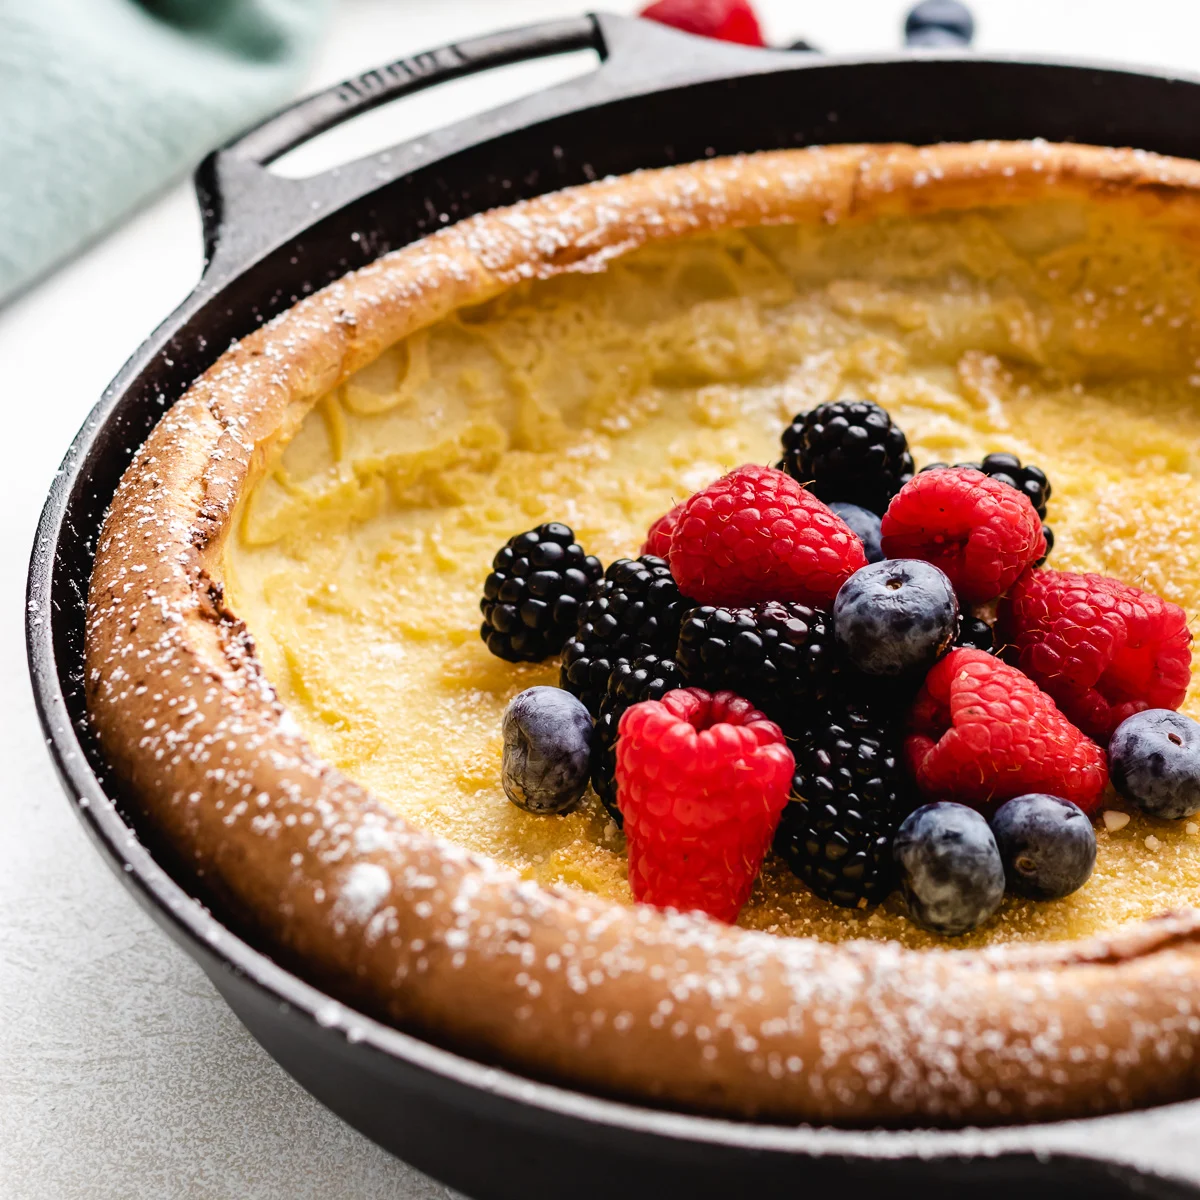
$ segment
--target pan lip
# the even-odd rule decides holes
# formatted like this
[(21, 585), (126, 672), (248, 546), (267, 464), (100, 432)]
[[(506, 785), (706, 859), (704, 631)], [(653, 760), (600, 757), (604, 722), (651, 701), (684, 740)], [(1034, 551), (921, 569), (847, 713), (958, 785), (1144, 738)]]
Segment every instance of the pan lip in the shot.
[[(26, 639), (35, 704), (55, 765), (75, 809), (115, 870), (204, 957), (211, 956), (272, 998), (300, 1011), (322, 1029), (475, 1091), (558, 1115), (644, 1135), (657, 1135), (729, 1148), (883, 1159), (1050, 1153), (1090, 1158), (1083, 1146), (1046, 1144), (1045, 1134), (1066, 1130), (1096, 1130), (1140, 1114), (1136, 1112), (1061, 1122), (978, 1129), (858, 1130), (829, 1127), (764, 1125), (642, 1107), (535, 1080), (459, 1055), (355, 1011), (281, 966), (226, 927), (160, 865), (108, 798), (90, 764), (68, 713), (52, 636), (57, 617), (51, 601), (56, 555), (70, 499), (102, 435), (138, 377), (167, 343), (197, 317), (203, 307), (261, 264), (257, 260), (234, 274), (200, 284), (131, 356), (84, 421), (56, 473), (37, 527), (27, 582)], [(922, 61), (976, 61), (1038, 67), (1083, 68), (1197, 84), (1200, 76), (1082, 60), (994, 56), (979, 61), (952, 54), (922, 54)], [(904, 63), (911, 57), (854, 55), (807, 63), (806, 67)], [(1200, 1101), (1186, 1101), (1163, 1108), (1200, 1112)], [(674, 81), (661, 92), (688, 86)], [(731, 79), (757, 72), (730, 74)]]

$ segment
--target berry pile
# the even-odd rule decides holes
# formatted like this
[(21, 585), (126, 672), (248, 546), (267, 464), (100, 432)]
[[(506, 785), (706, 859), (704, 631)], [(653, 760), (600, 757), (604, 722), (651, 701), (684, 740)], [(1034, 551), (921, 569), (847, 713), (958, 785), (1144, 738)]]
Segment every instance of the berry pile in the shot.
[(1097, 854), (1091, 821), (1109, 781), (1128, 802), (1159, 818), (1178, 820), (1200, 811), (1200, 725), (1177, 712), (1190, 680), (1191, 636), (1182, 609), (1118, 580), (1042, 568), (1052, 539), (1044, 522), (1052, 487), (1044, 472), (1005, 452), (953, 467), (935, 463), (915, 474), (905, 434), (882, 408), (845, 399), (797, 416), (784, 432), (780, 467), (742, 466), (687, 498), (650, 525), (639, 559), (617, 559), (605, 571), (558, 522), (516, 536), (498, 553), (484, 587), (482, 637), (493, 654), (519, 662), (561, 656), (561, 689), (536, 687), (518, 695), (505, 714), (502, 782), (513, 802), (531, 812), (567, 812), (591, 787), (627, 838), (632, 894), (649, 903), (736, 920), (770, 846), (802, 883), (827, 902), (855, 909), (877, 904), (899, 888), (912, 921), (951, 937), (991, 918), (1007, 894), (1046, 901), (1067, 895), (1087, 882)]

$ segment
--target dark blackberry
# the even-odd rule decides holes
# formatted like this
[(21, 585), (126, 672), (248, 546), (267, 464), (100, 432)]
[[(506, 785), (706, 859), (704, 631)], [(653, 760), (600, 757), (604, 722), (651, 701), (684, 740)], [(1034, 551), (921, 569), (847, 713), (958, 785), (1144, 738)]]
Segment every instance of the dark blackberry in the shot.
[(792, 799), (785, 808), (773, 845), (794, 873), (819, 897), (844, 907), (863, 907), (882, 901), (896, 886), (891, 845), (897, 828), (912, 806), (897, 727), (882, 726), (870, 715), (857, 708), (847, 708), (813, 727), (792, 743), (796, 764)]
[(837, 673), (837, 656), (831, 620), (826, 612), (797, 603), (770, 601), (738, 608), (703, 606), (690, 609), (683, 617), (675, 657), (688, 684), (712, 691), (731, 690), (751, 701), (774, 720), (787, 727), (829, 693)]
[(687, 686), (676, 662), (672, 659), (655, 655), (647, 655), (630, 661), (622, 660), (612, 669), (595, 727), (592, 756), (592, 786), (617, 825), (624, 824), (617, 802), (615, 775), (617, 732), (621, 716), (631, 705), (648, 700), (658, 700), (668, 692)]
[[(822, 710), (826, 725), (835, 721), (849, 711), (860, 724), (882, 732), (894, 740), (901, 739), (905, 722), (924, 680), (921, 673), (896, 678), (867, 675), (852, 669), (844, 669), (839, 676), (836, 687)], [(817, 723), (811, 716), (804, 724), (784, 731), (791, 737), (798, 738)]]
[(668, 658), (673, 655), (681, 617), (694, 602), (681, 595), (665, 560), (646, 554), (637, 559), (619, 559), (609, 566), (602, 581), (594, 584), (580, 611), (578, 627), (564, 648), (560, 685), (580, 698), (595, 717), (606, 692), (610, 673), (618, 662), (653, 654)]
[(784, 454), (778, 466), (824, 501), (842, 501), (859, 505), (881, 515), (892, 497), (913, 476), (914, 466), (905, 435), (882, 407), (867, 401), (844, 400), (823, 404), (806, 414), (798, 414), (782, 435)]
[(1011, 453), (993, 453), (985, 457), (979, 467), (987, 475), (1016, 488), (1030, 499), (1039, 517), (1044, 520), (1047, 512), (1047, 503), (1052, 493), (1052, 487), (1045, 473), (1039, 467), (1032, 465), (1023, 466), (1019, 458)]
[(964, 615), (961, 620), (959, 633), (954, 642), (955, 648), (968, 648), (982, 650), (990, 654), (998, 654), (994, 627), (983, 619), (970, 615)]
[(1038, 567), (1044, 564), (1047, 558), (1053, 549), (1054, 543), (1054, 534), (1052, 528), (1043, 522), (1042, 528), (1046, 543), (1046, 553), (1032, 565)]
[(493, 570), (487, 577), (480, 606), (484, 618), (480, 633), (490, 652), (508, 661), (539, 661), (558, 653), (577, 627), (582, 606), (591, 585), (601, 577), (603, 569), (598, 558), (586, 554), (567, 525), (553, 521), (511, 538), (493, 559)]
[[(1029, 498), (1043, 524), (1043, 531), (1047, 544), (1047, 556), (1053, 548), (1054, 538), (1052, 529), (1045, 524), (1047, 505), (1052, 493), (1052, 487), (1044, 471), (1035, 465), (1023, 465), (1017, 456), (1006, 452), (988, 454), (981, 462), (955, 463), (955, 467), (968, 467), (983, 471), (992, 478), (1016, 488)], [(946, 463), (934, 463), (922, 468), (922, 472), (947, 467)], [(1046, 561), (1044, 556), (1035, 566)]]

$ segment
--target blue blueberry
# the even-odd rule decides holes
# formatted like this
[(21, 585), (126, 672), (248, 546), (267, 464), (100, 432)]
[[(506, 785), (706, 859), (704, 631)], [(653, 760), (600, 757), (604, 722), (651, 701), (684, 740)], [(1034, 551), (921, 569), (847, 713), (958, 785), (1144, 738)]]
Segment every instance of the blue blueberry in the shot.
[(1036, 899), (1055, 899), (1067, 896), (1082, 886), (1091, 875), (1096, 860), (1096, 837), (1090, 821), (1080, 808), (1068, 800), (1047, 794), (1032, 793), (1017, 797), (1003, 804), (993, 816), (992, 829), (1004, 867), (1009, 892)]
[(930, 930), (951, 936), (966, 933), (988, 919), (998, 908), (1005, 893), (1005, 874), (998, 847), (985, 819), (972, 808), (949, 802), (939, 802), (922, 806), (909, 815), (899, 827), (892, 849), (910, 916), (918, 924)]
[(959, 605), (950, 581), (938, 567), (919, 560), (895, 559), (871, 564), (854, 573), (839, 590), (833, 608), (835, 638), (852, 665), (871, 675), (892, 677), (928, 669), (952, 644), (959, 628)]
[(969, 46), (972, 42), (975, 30), (974, 18), (966, 5), (957, 0), (924, 0), (911, 9), (905, 21), (905, 41), (907, 46), (923, 48), (959, 48)]
[(1148, 814), (1162, 819), (1179, 820), (1200, 812), (1200, 723), (1172, 710), (1154, 709), (1135, 714), (1118, 726), (1109, 744), (1110, 778), (1117, 792)]
[(580, 700), (564, 690), (548, 686), (536, 686), (523, 691), (512, 700), (505, 711), (502, 726), (503, 739), (502, 782), (506, 795), (519, 808), (538, 814), (565, 812), (575, 805), (584, 793), (588, 783), (593, 727), (591, 716)]
[(880, 562), (884, 557), (881, 542), (881, 517), (867, 509), (858, 505), (841, 501), (833, 501), (827, 505), (851, 530), (861, 540), (868, 563)]

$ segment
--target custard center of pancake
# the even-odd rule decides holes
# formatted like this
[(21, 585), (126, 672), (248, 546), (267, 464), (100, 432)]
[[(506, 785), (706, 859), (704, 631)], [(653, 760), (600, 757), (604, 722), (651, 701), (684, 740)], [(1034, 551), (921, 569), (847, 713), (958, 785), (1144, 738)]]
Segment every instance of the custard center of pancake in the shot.
[[(557, 663), (520, 667), (490, 656), (479, 636), (479, 595), (493, 555), (509, 536), (550, 520), (564, 521), (602, 562), (637, 554), (649, 524), (678, 501), (741, 462), (775, 462), (781, 430), (794, 414), (827, 400), (857, 395), (881, 403), (907, 432), (917, 462), (973, 460), (1003, 450), (1045, 468), (1055, 488), (1048, 518), (1058, 539), (1049, 566), (1111, 575), (1200, 612), (1200, 381), (1194, 326), (1200, 274), (1171, 238), (1118, 208), (1056, 202), (1027, 207), (814, 228), (757, 229), (640, 250), (593, 274), (526, 284), (409, 337), (322, 400), (244, 503), (226, 563), (232, 603), (256, 637), (271, 681), (317, 751), (412, 822), (508, 864), (541, 883), (566, 883), (629, 902), (623, 838), (593, 796), (567, 817), (527, 815), (508, 802), (500, 786), (501, 712), (519, 690), (558, 681)], [(1062, 901), (1034, 903), (1008, 898), (998, 917), (954, 945), (1084, 936), (1200, 900), (1200, 827), (1134, 816), (1127, 824), (1097, 820), (1098, 866), (1085, 888)], [(896, 939), (917, 947), (947, 944), (905, 919), (895, 898), (873, 911), (847, 911), (820, 901), (770, 855), (741, 924), (785, 934)], [(1100, 809), (1124, 810), (1111, 793)], [(1184, 710), (1200, 718), (1193, 693)]]

